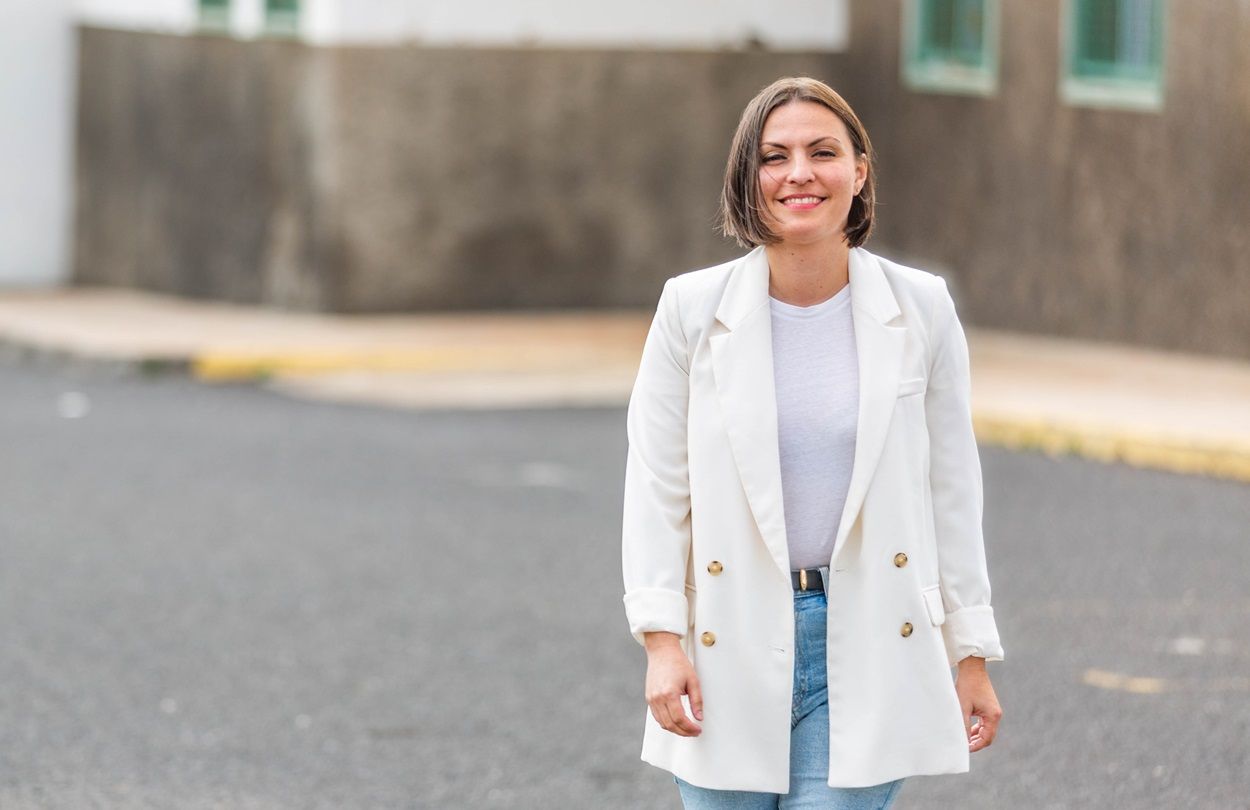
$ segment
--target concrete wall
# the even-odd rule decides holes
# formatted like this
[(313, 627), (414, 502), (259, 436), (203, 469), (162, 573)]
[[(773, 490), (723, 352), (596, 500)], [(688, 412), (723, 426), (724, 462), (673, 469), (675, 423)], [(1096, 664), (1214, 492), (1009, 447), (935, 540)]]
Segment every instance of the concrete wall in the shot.
[(0, 286), (41, 286), (59, 283), (69, 276), (69, 249), (72, 175), (71, 162), (73, 137), (74, 41), (68, 0), (40, 0), (7, 8), (0, 36), (0, 178)]
[(739, 252), (713, 231), (715, 203), (729, 141), (741, 108), (758, 89), (780, 74), (807, 73), (834, 81), (835, 55), (761, 52), (311, 47), (292, 42), (173, 36), (86, 28), (81, 31), (80, 112), (75, 278), (80, 282), (114, 284), (302, 309), (346, 311), (581, 305), (652, 305), (662, 278)]
[(859, 0), (852, 4), (852, 39), (848, 69), (860, 112), (880, 153), (880, 228), (874, 242), (877, 249), (950, 274), (966, 319), (980, 325), (1250, 357), (1250, 46), (1250, 3), (1240, 0), (1169, 4), (1163, 111), (1150, 113), (1071, 107), (1058, 96), (1060, 0), (1002, 0), (999, 93), (989, 98), (929, 94), (906, 90), (899, 78), (899, 4)]

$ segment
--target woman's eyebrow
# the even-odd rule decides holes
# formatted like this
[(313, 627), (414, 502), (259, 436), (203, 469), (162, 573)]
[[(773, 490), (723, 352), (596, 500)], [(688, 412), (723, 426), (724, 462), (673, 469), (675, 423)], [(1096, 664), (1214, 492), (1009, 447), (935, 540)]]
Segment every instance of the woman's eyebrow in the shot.
[[(841, 146), (841, 143), (839, 139), (833, 136), (823, 136), (811, 142), (806, 146), (809, 148), (827, 140), (831, 141)], [(773, 142), (766, 142), (761, 145), (783, 148), (789, 148), (784, 144)]]

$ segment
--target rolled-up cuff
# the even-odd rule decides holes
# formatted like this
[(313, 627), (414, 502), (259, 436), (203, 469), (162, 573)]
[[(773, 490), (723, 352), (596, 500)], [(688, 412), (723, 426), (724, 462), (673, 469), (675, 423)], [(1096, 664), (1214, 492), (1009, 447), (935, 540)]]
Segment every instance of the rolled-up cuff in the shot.
[(644, 633), (651, 632), (670, 632), (682, 637), (686, 635), (688, 624), (688, 602), (684, 593), (658, 588), (644, 588), (634, 590), (626, 594), (623, 599), (631, 633), (639, 644), (645, 644)]
[(953, 666), (964, 658), (970, 656), (976, 656), (991, 661), (1002, 661), (1004, 656), (991, 606), (970, 606), (947, 614), (941, 630), (949, 662)]

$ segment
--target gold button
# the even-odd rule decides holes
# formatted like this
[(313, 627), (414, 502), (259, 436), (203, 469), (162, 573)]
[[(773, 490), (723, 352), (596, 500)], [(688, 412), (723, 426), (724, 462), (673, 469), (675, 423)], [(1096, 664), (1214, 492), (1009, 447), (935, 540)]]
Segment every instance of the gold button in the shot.
[(713, 646), (716, 642), (716, 638), (715, 634), (709, 631), (705, 631), (701, 636), (701, 641), (703, 645), (708, 647)]
[(898, 552), (894, 557), (894, 563), (896, 567), (903, 567), (908, 563), (908, 558), (906, 554), (902, 552)]
[(707, 567), (708, 572), (712, 575), (719, 575), (723, 570), (723, 566), (721, 562), (717, 561), (712, 561)]
[(905, 622), (902, 626), (900, 632), (903, 637), (908, 637), (912, 634), (913, 630), (913, 625), (909, 622)]

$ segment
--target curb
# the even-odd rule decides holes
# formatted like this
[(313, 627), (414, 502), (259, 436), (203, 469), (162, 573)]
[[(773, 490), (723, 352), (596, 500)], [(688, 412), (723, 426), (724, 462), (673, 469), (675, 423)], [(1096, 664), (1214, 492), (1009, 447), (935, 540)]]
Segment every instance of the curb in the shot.
[[(1039, 451), (1051, 456), (1071, 455), (1105, 463), (1121, 463), (1140, 468), (1250, 482), (1250, 442), (1214, 442), (1156, 433), (981, 412), (973, 412), (973, 426), (978, 442), (1011, 450)], [(267, 379), (284, 373), (309, 374), (340, 372), (441, 372), (458, 371), (516, 373), (520, 367), (527, 371), (577, 370), (568, 363), (555, 360), (537, 364), (531, 352), (497, 348), (449, 349), (379, 352), (309, 352), (276, 354), (203, 353), (189, 363), (193, 376), (211, 382)]]
[[(496, 372), (514, 374), (520, 369), (536, 372), (577, 372), (579, 357), (537, 356), (531, 347), (446, 347), (437, 349), (392, 351), (306, 351), (262, 353), (206, 352), (188, 357), (105, 357), (71, 349), (49, 347), (0, 338), (0, 355), (28, 362), (95, 368), (142, 375), (187, 374), (206, 383), (262, 382), (283, 374), (306, 375), (342, 372), (383, 373)], [(972, 420), (976, 438), (983, 444), (1012, 450), (1039, 451), (1054, 457), (1066, 455), (1176, 473), (1250, 482), (1250, 441), (1188, 438), (1171, 434), (975, 411)]]
[(1250, 441), (1206, 441), (1144, 431), (1120, 430), (1094, 425), (1065, 424), (1043, 419), (1016, 418), (973, 412), (974, 432), (980, 442), (1009, 449), (1039, 451), (1052, 456), (1072, 455), (1109, 463), (1117, 462), (1136, 467), (1250, 482)]
[(434, 349), (345, 351), (341, 350), (321, 350), (249, 353), (208, 351), (193, 356), (188, 364), (191, 375), (206, 381), (223, 381), (265, 378), (281, 374), (321, 374), (341, 372), (383, 372), (514, 371), (520, 367), (530, 370), (549, 370), (570, 367), (568, 361), (560, 362), (561, 358), (537, 358), (533, 350), (514, 348), (472, 348), (449, 347)]

